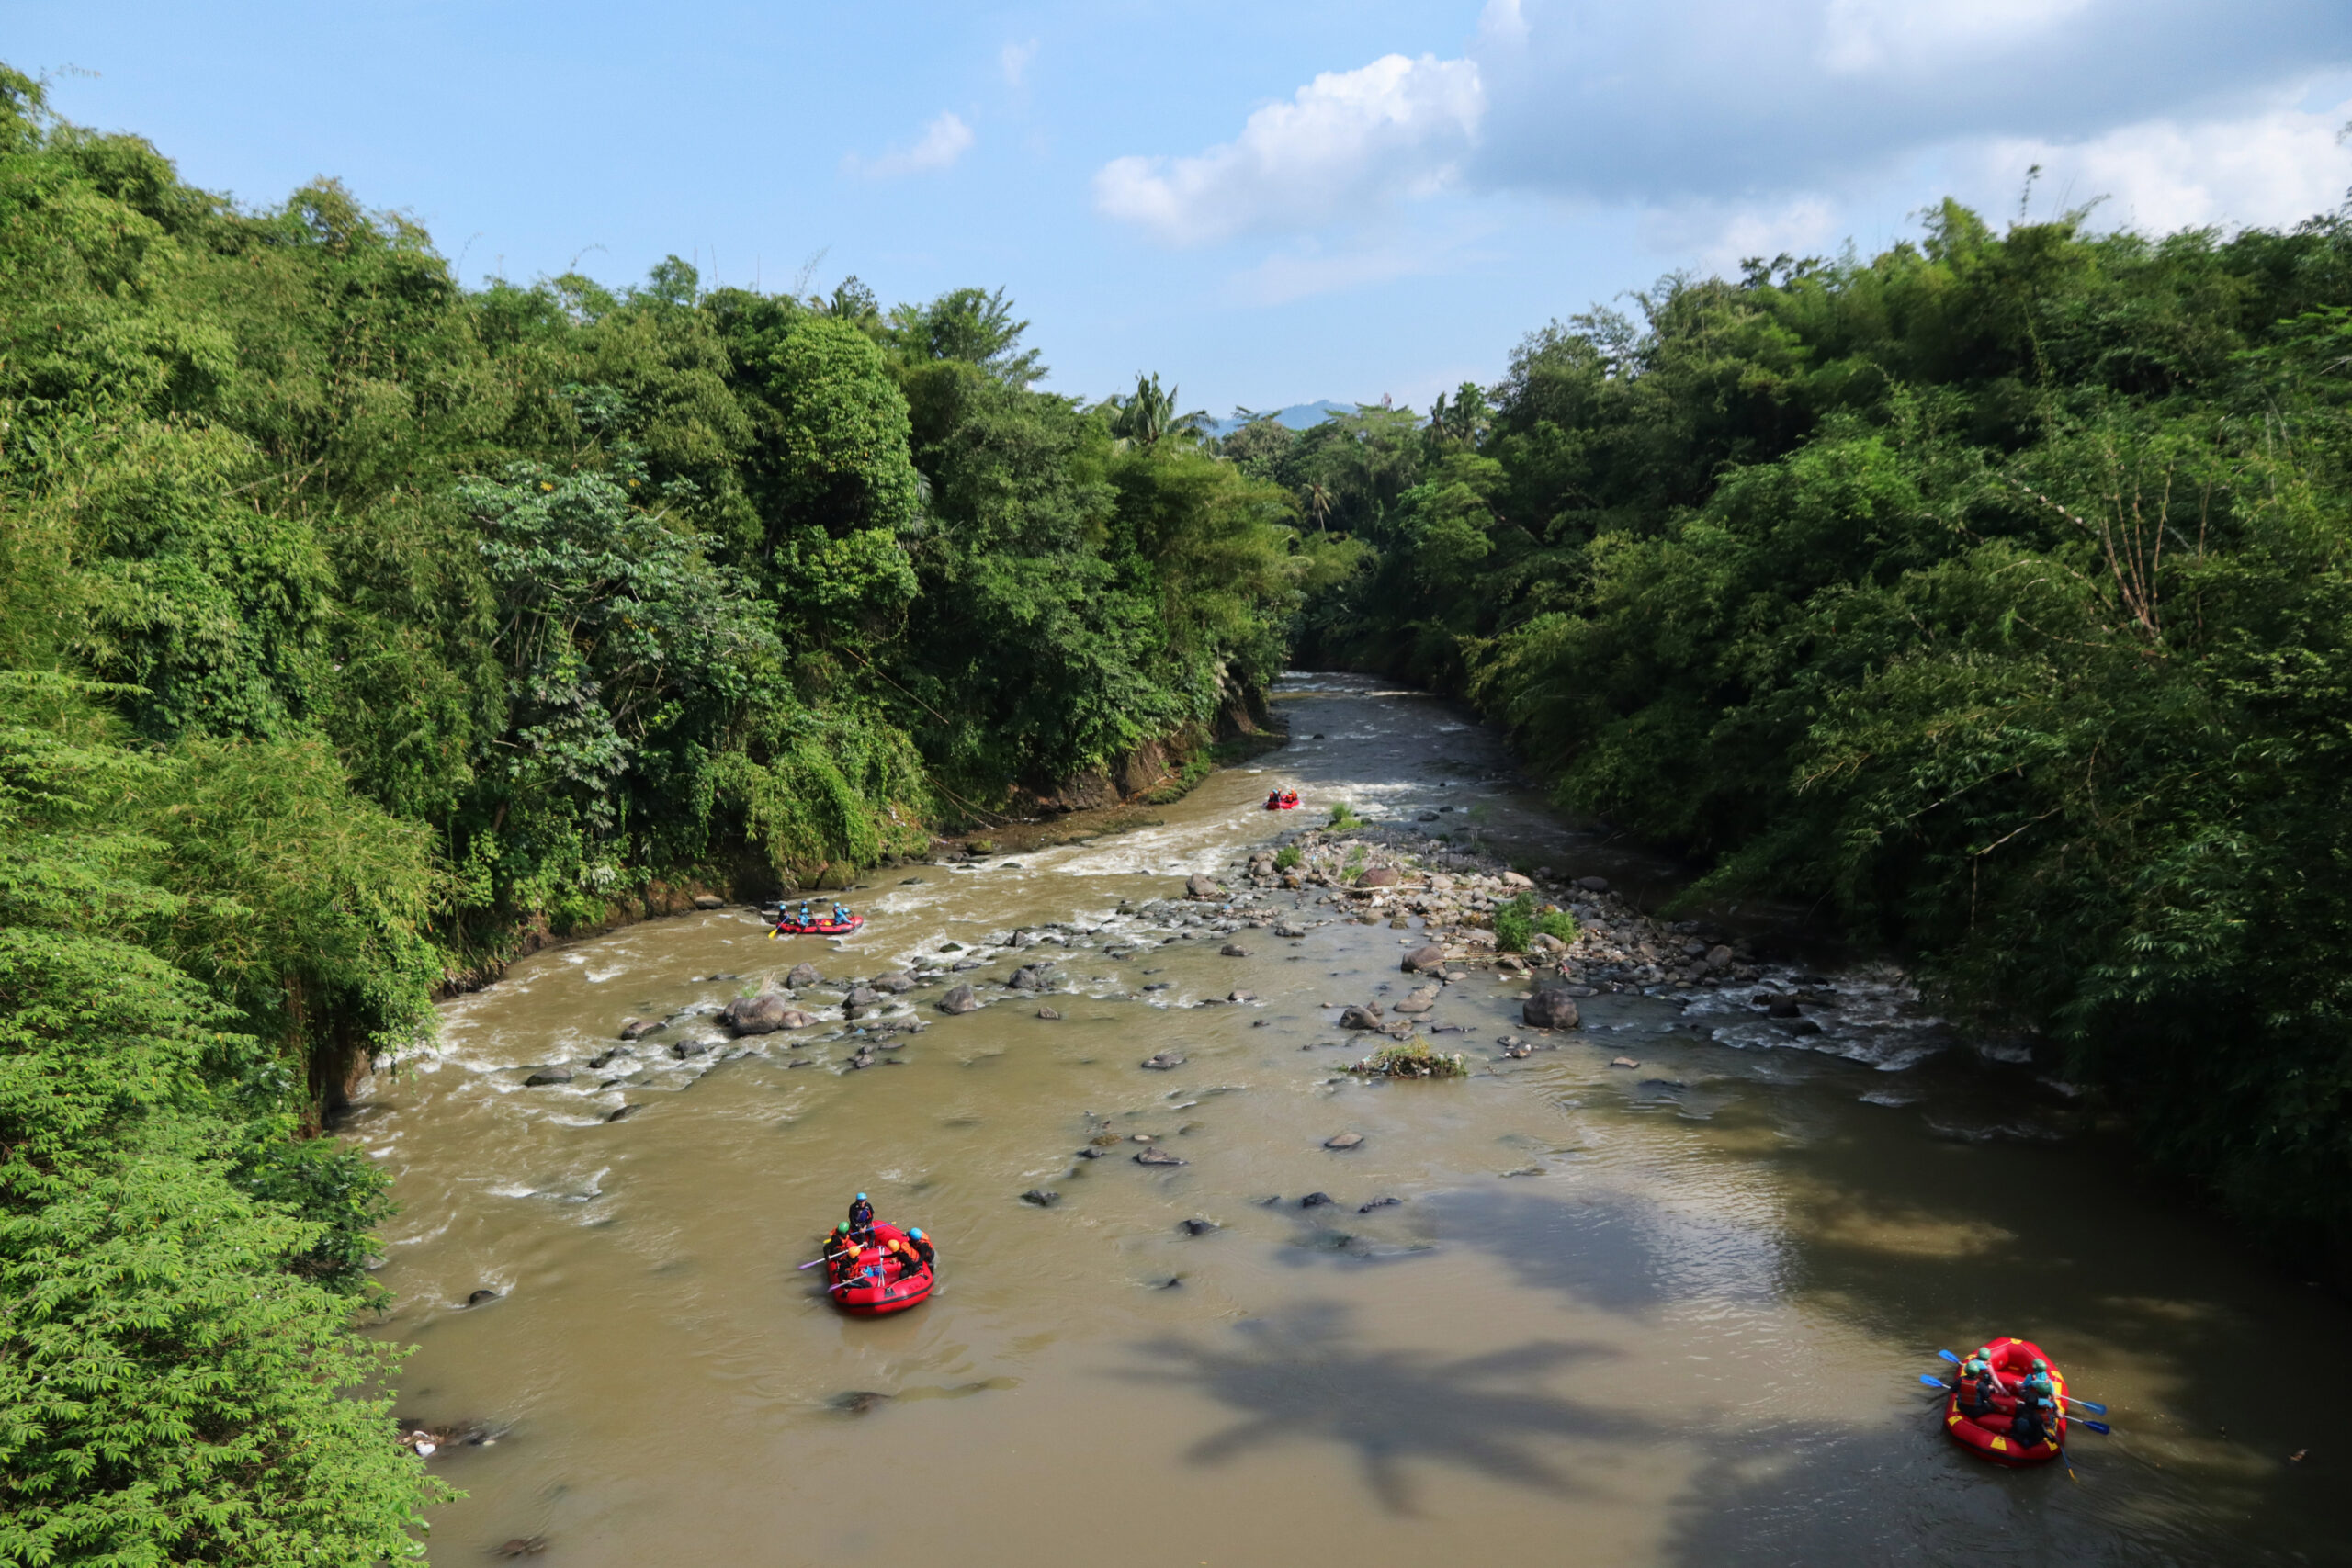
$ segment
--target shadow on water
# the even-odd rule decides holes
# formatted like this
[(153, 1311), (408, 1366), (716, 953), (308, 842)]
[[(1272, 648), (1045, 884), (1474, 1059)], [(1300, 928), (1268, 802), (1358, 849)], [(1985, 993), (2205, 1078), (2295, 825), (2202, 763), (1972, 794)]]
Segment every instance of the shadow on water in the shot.
[(1614, 1352), (1600, 1346), (1539, 1341), (1473, 1357), (1450, 1359), (1363, 1345), (1352, 1334), (1345, 1307), (1306, 1302), (1274, 1316), (1236, 1325), (1243, 1347), (1227, 1351), (1166, 1337), (1138, 1346), (1144, 1364), (1119, 1374), (1130, 1382), (1186, 1388), (1207, 1395), (1241, 1414), (1240, 1421), (1193, 1446), (1186, 1456), (1193, 1464), (1220, 1464), (1282, 1443), (1321, 1440), (1353, 1450), (1369, 1488), (1392, 1513), (1416, 1513), (1405, 1461), (1449, 1464), (1564, 1498), (1589, 1495), (1565, 1466), (1557, 1444), (1655, 1439), (1657, 1430), (1643, 1418), (1599, 1408), (1531, 1387), (1535, 1381)]
[(1608, 1192), (1561, 1199), (1523, 1190), (1468, 1189), (1434, 1194), (1398, 1213), (1396, 1220), (1419, 1244), (1411, 1249), (1374, 1246), (1340, 1226), (1313, 1226), (1284, 1257), (1295, 1268), (1320, 1264), (1366, 1266), (1430, 1258), (1430, 1249), (1469, 1248), (1492, 1254), (1511, 1270), (1521, 1286), (1561, 1293), (1588, 1307), (1633, 1315), (1691, 1299), (1761, 1300), (1774, 1293), (1780, 1257), (1775, 1241), (1748, 1228), (1702, 1214), (1679, 1212), (1634, 1195)]

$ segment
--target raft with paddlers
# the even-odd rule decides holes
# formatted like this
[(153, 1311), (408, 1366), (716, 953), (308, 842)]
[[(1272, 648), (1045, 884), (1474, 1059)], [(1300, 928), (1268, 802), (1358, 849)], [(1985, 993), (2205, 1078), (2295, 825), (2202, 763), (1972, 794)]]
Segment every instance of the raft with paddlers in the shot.
[(1992, 1462), (2011, 1467), (2030, 1467), (2059, 1458), (2064, 1450), (2069, 1424), (2064, 1379), (2038, 1345), (2011, 1337), (1993, 1340), (1959, 1368), (1945, 1402), (1944, 1427), (1952, 1439)]
[(1265, 809), (1272, 810), (1295, 809), (1300, 804), (1299, 793), (1295, 790), (1276, 790), (1270, 793), (1265, 803)]
[[(865, 1245), (842, 1253), (828, 1271), (835, 1277), (827, 1293), (844, 1312), (856, 1316), (878, 1316), (905, 1310), (927, 1299), (934, 1284), (934, 1263), (917, 1257), (910, 1233), (888, 1223), (873, 1223), (862, 1233), (867, 1239)], [(910, 1271), (909, 1262), (920, 1264)]]
[(823, 919), (804, 922), (789, 918), (779, 919), (770, 933), (771, 937), (802, 935), (838, 936), (854, 931), (865, 924), (863, 915), (851, 914), (845, 921)]

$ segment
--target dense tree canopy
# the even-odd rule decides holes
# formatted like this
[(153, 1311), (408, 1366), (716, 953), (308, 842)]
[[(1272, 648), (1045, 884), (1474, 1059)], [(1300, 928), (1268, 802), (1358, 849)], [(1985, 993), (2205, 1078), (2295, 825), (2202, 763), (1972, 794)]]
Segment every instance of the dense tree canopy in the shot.
[(1137, 444), (1114, 430), (1124, 408), (1051, 396), (1004, 292), (967, 288), (888, 312), (853, 278), (825, 299), (706, 289), (674, 257), (620, 292), (579, 276), (463, 290), (421, 230), (324, 182), (259, 211), (187, 187), (146, 143), (57, 122), (31, 80), (0, 70), (0, 1562), (368, 1562), (410, 1554), (431, 1484), (392, 1439), (377, 1353), (349, 1328), (385, 1193), (365, 1158), (310, 1132), (356, 1061), (429, 1030), (431, 997), (452, 973), (496, 961), (525, 929), (605, 919), (657, 879), (730, 880), (746, 891), (848, 873), (925, 845), (932, 830), (1158, 743), (1193, 750), (1276, 668), (1297, 577), (1286, 492), (1217, 458), (1192, 436)]
[(1752, 262), (1738, 281), (1671, 277), (1640, 299), (1638, 319), (1600, 310), (1529, 335), (1496, 389), (1467, 388), (1413, 434), (1339, 421), (1296, 438), (1253, 427), (1227, 446), (1370, 547), (1351, 571), (1321, 575), (1299, 625), (1302, 658), (1385, 669), (1464, 692), (1508, 723), (1566, 804), (1687, 852), (1713, 869), (1698, 894), (1754, 888), (1815, 900), (1860, 931), (1918, 957), (1954, 1005), (2047, 1032), (2065, 1072), (2131, 1112), (2149, 1151), (2281, 1242), (2352, 1255), (2352, 1001), (2339, 954), (2352, 921), (2343, 733), (2352, 714), (2352, 216), (2320, 218), (2290, 232), (2088, 233), (2078, 215), (1996, 232), (1948, 204), (1914, 243), (1865, 260)]

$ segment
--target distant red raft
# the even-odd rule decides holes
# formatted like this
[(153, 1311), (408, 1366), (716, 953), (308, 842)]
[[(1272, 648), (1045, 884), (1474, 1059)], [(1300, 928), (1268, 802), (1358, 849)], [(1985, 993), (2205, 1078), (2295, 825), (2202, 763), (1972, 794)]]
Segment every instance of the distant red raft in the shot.
[(1994, 1463), (2022, 1468), (2047, 1462), (2062, 1454), (2067, 1427), (2064, 1413), (2065, 1382), (2062, 1373), (2037, 1344), (2007, 1337), (1989, 1343), (1991, 1364), (2001, 1383), (2013, 1390), (2030, 1373), (2036, 1359), (2047, 1362), (2059, 1413), (2047, 1423), (2048, 1439), (2034, 1445), (2018, 1445), (2009, 1432), (2016, 1400), (2008, 1394), (1995, 1393), (1992, 1412), (1973, 1416), (1962, 1413), (1958, 1387), (1948, 1396), (1945, 1418), (1947, 1433), (1956, 1441)]
[(861, 928), (865, 922), (864, 916), (853, 914), (845, 923), (825, 919), (804, 923), (793, 920), (779, 920), (771, 933), (771, 937), (810, 934), (831, 936), (846, 934)]
[(829, 1292), (837, 1305), (853, 1316), (878, 1316), (908, 1309), (929, 1297), (934, 1282), (933, 1269), (928, 1264), (910, 1276), (895, 1277), (896, 1265), (887, 1261), (881, 1244), (894, 1239), (905, 1241), (905, 1232), (892, 1224), (878, 1223), (872, 1227), (874, 1244), (863, 1248), (842, 1272), (844, 1277), (860, 1281)]
[(1267, 810), (1284, 810), (1296, 808), (1301, 802), (1298, 794), (1295, 790), (1271, 792), (1264, 804)]

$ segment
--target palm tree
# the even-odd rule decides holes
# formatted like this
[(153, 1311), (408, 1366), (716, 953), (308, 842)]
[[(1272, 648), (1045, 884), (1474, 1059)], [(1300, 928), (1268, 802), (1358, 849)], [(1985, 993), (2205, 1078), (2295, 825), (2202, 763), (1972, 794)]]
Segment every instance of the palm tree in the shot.
[(1309, 513), (1317, 521), (1319, 530), (1328, 532), (1328, 515), (1332, 507), (1332, 496), (1323, 482), (1318, 479), (1309, 482), (1305, 492)]

